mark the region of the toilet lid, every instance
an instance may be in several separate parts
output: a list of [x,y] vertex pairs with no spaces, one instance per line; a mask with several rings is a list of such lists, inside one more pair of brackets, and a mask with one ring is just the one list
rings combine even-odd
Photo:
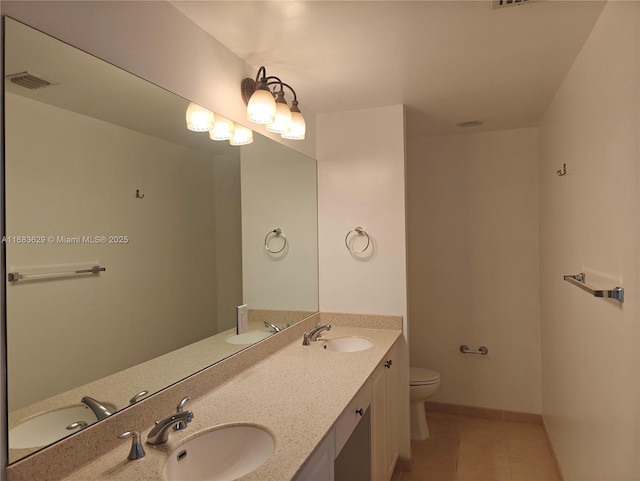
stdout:
[[440,375],[435,371],[427,369],[414,367],[410,367],[410,385],[425,385],[432,384],[440,380]]

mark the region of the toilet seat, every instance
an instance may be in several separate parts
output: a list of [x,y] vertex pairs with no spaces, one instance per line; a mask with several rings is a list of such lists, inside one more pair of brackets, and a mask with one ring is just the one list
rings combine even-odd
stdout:
[[427,369],[414,367],[410,367],[410,386],[422,386],[434,384],[440,381],[440,374],[434,371]]

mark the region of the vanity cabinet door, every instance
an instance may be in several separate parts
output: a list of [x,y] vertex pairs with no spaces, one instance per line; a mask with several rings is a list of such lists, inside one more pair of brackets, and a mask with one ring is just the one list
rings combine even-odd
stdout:
[[387,411],[386,378],[384,365],[379,365],[372,376],[372,396],[371,443],[372,481],[388,481],[386,474],[388,470],[386,466],[388,460],[386,436],[388,415]]
[[387,356],[387,360],[391,360],[392,364],[387,368],[385,364],[385,388],[387,399],[387,434],[386,439],[388,448],[386,452],[387,456],[387,461],[386,465],[387,471],[387,480],[391,479],[399,454],[400,439],[398,426],[399,426],[400,411],[399,397],[402,390],[401,382],[399,358],[398,353],[398,342],[390,350]]
[[371,441],[372,455],[372,481],[387,481],[391,479],[399,451],[398,432],[397,428],[398,410],[399,374],[399,366],[393,364],[397,357],[397,348],[395,344],[387,354],[372,376],[372,437]]

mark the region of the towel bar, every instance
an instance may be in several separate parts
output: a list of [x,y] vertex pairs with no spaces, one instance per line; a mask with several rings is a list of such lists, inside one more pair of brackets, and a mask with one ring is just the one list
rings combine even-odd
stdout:
[[38,279],[42,279],[65,276],[80,274],[97,274],[106,271],[106,268],[98,265],[95,265],[90,268],[77,270],[57,272],[44,273],[22,274],[18,272],[12,272],[7,275],[9,282],[16,282],[21,280]]
[[610,290],[598,290],[591,287],[586,284],[586,273],[580,273],[575,275],[565,275],[564,280],[586,291],[595,297],[615,299],[621,303],[624,303],[624,288],[620,287],[616,287]]

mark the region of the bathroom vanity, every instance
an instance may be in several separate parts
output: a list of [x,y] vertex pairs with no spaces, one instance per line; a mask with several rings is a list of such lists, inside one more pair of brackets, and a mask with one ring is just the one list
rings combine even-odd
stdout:
[[[374,371],[344,410],[322,442],[296,477],[295,481],[334,480],[338,481],[375,480],[390,480],[399,454],[399,442],[397,430],[397,397],[401,386],[399,372],[402,368],[399,362],[397,341],[377,364]],[[359,432],[363,423],[367,426]],[[364,329],[358,336],[369,331]]]
[[[241,478],[248,480],[334,480],[334,461],[350,440],[364,416],[360,416],[360,409],[371,416],[371,479],[382,480],[390,478],[398,451],[398,439],[394,430],[402,410],[397,408],[395,401],[403,387],[399,385],[400,371],[408,368],[397,358],[397,348],[402,341],[401,318],[317,314],[289,329],[287,335],[274,336],[212,367],[121,413],[116,418],[136,409],[143,419],[147,410],[159,413],[158,419],[171,413],[182,397],[191,395],[192,399],[186,406],[195,416],[185,430],[172,432],[166,443],[154,446],[142,442],[147,453],[143,459],[131,461],[127,459],[130,441],[120,441],[109,452],[96,452],[92,461],[62,477],[48,477],[49,470],[33,471],[39,465],[61,463],[64,459],[46,459],[48,450],[36,454],[38,461],[22,468],[27,459],[8,467],[9,481],[18,481],[30,479],[76,481],[91,479],[97,481],[123,481],[139,479],[165,481],[163,467],[169,456],[181,452],[181,444],[205,432],[234,425],[255,426],[267,432],[274,440],[274,451],[261,466]],[[357,338],[371,341],[371,348],[352,352],[331,351],[325,348],[327,341],[341,338]],[[216,387],[200,395],[195,395],[197,387],[216,377],[225,377],[225,362],[235,363],[240,370]],[[333,328],[309,346],[302,346],[302,331],[312,329],[319,322],[332,324]],[[287,342],[280,346],[271,346],[272,352],[259,362],[249,366],[243,363],[242,356],[276,341]],[[143,441],[153,425],[149,422],[136,423],[137,416],[127,416],[128,420],[117,423],[118,430],[141,430]],[[95,426],[94,443],[97,449],[110,444],[117,433],[110,429],[97,430],[103,423]],[[354,327],[340,321],[345,318],[357,318],[365,327],[378,325],[382,328]],[[104,444],[96,436],[105,436]]]

